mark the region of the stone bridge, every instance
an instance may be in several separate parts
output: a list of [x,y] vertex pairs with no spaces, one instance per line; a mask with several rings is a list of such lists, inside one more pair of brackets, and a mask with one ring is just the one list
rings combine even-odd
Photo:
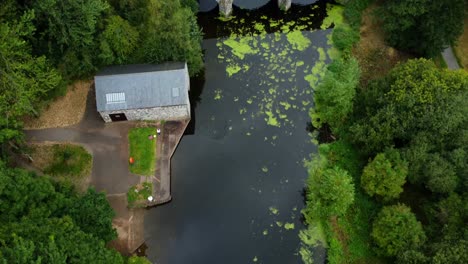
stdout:
[[[232,11],[232,7],[234,0],[215,0],[218,2],[220,13],[227,17],[231,15]],[[291,7],[291,0],[277,0],[278,2],[278,6],[280,9],[287,10]]]

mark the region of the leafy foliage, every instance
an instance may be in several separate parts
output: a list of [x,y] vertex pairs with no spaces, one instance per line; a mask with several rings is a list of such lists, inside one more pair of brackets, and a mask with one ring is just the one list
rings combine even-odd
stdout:
[[343,125],[348,115],[352,111],[353,105],[353,100],[356,90],[355,90],[359,80],[360,73],[358,63],[353,57],[349,59],[339,59],[334,61],[329,65],[322,81],[316,89],[314,97],[315,106],[311,111],[310,115],[314,126],[319,127],[324,123],[328,123],[334,130],[339,130]]
[[354,186],[348,172],[336,166],[327,169],[324,158],[318,158],[309,165],[309,177],[307,181],[307,203],[305,213],[307,218],[307,215],[326,218],[332,216],[338,216],[344,214],[348,208],[354,201]]
[[64,145],[53,145],[54,162],[45,168],[44,172],[52,176],[69,176],[73,177],[80,178],[87,176],[90,172],[92,164],[92,157],[83,147],[79,146],[71,145],[68,144]]
[[411,51],[421,55],[433,56],[439,53],[445,48],[454,43],[463,31],[464,9],[464,0],[438,0],[440,1],[424,0],[417,1],[409,0],[400,0],[396,1],[386,1],[380,12],[383,22],[383,26],[386,32],[388,42],[398,48]]
[[398,205],[384,207],[378,215],[373,224],[372,236],[377,246],[380,253],[386,256],[395,256],[407,250],[419,248],[424,242],[426,238],[420,222],[418,222],[415,216],[407,206],[400,204]]
[[349,53],[354,45],[354,44],[358,42],[360,37],[358,31],[353,29],[345,24],[340,24],[333,29],[332,38],[334,46],[340,50],[341,51],[347,52]]
[[64,75],[70,78],[79,78],[86,77],[93,73],[96,69],[95,54],[96,41],[95,40],[98,33],[98,23],[102,15],[109,7],[106,1],[100,0],[40,0],[33,3],[31,7],[34,11],[36,15],[35,24],[38,30],[35,35],[35,52],[39,54],[45,54],[57,64]]
[[73,201],[66,211],[69,216],[73,219],[75,223],[83,232],[93,235],[106,243],[118,237],[112,226],[112,221],[115,215],[115,213],[107,201],[104,193],[99,193],[91,188],[82,196],[74,197]]
[[62,85],[62,79],[59,73],[51,67],[47,59],[43,56],[39,57],[35,57],[31,55],[31,46],[24,40],[34,32],[34,27],[31,22],[34,17],[34,13],[28,11],[17,21],[12,21],[12,23],[0,23],[0,129],[0,143],[21,139],[22,134],[20,131],[23,124],[19,121],[22,116],[28,114],[34,115],[39,111],[42,101],[47,100],[48,93]]
[[355,111],[356,120],[350,129],[352,140],[357,144],[363,146],[362,150],[370,155],[384,148],[394,146],[403,149],[403,156],[409,163],[409,181],[415,183],[424,183],[431,190],[437,192],[449,192],[455,189],[466,168],[466,148],[468,140],[465,135],[468,110],[466,103],[468,96],[468,77],[467,73],[460,71],[438,70],[431,61],[420,59],[410,61],[395,68],[386,78],[372,82],[358,95]]
[[407,167],[408,167],[407,163],[400,158],[400,154],[395,149],[389,149],[383,153],[379,153],[364,169],[361,179],[361,184],[364,190],[371,196],[377,196],[383,199],[383,201],[389,201],[398,198],[399,194],[403,191],[402,187],[405,182],[408,170]]
[[38,177],[24,170],[7,168],[1,164],[0,169],[0,244],[0,262],[5,263],[117,263],[123,263],[123,259],[118,252],[105,248],[105,242],[114,237],[115,233],[111,224],[113,213],[103,194],[90,191],[85,196],[78,196],[73,190],[60,185],[54,185],[47,177]]
[[139,39],[139,33],[136,28],[130,25],[129,22],[123,19],[119,16],[111,16],[107,21],[106,27],[101,36],[100,49],[101,51],[99,55],[100,58],[105,65],[119,64],[123,64],[129,61],[131,55],[136,49]]
[[190,75],[193,75],[199,72],[203,65],[201,46],[202,36],[197,24],[196,19],[192,12],[186,8],[182,8],[178,0],[174,1],[165,1],[149,0],[148,9],[148,20],[142,32],[142,44],[137,56],[138,61],[154,63],[159,63],[167,61],[188,61]]

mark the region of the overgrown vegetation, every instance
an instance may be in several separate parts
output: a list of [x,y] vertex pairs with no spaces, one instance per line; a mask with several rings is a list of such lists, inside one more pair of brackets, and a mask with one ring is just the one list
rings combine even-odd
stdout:
[[107,263],[124,263],[122,256],[114,250],[106,248],[105,244],[116,237],[116,233],[112,226],[113,210],[109,205],[103,193],[98,193],[91,189],[83,195],[79,195],[71,188],[60,183],[55,183],[44,177],[39,177],[25,170],[8,168],[2,163],[0,169],[0,224],[0,262],[5,263],[87,263],[93,263],[97,260]]
[[446,48],[454,44],[463,31],[463,26],[465,7],[465,0],[441,0],[437,1],[427,0],[416,1],[410,0],[401,0],[399,1],[385,1],[380,11],[380,16],[383,21],[383,27],[386,32],[387,41],[393,46],[397,48],[410,51],[419,55],[431,57],[436,55],[441,52]]
[[84,192],[88,187],[88,178],[91,174],[92,164],[92,157],[83,147],[70,144],[31,144],[31,156],[33,160],[32,165],[51,178],[66,184],[71,184],[80,192]]
[[153,176],[155,172],[156,144],[156,129],[151,127],[144,128],[134,128],[130,130],[128,135],[129,141],[129,155],[134,159],[134,163],[129,165],[131,172],[138,175]]
[[90,174],[92,165],[92,157],[84,148],[80,146],[66,144],[62,145],[57,144],[52,146],[53,160],[51,164],[44,168],[45,173],[58,178],[80,178],[88,176]]
[[[352,30],[359,30],[360,14],[371,1],[345,1],[345,23],[335,27],[332,38],[334,46],[340,50],[340,56],[329,66],[321,84],[317,87],[314,99],[317,106],[312,113],[312,123],[318,126],[328,125],[334,135],[326,139],[334,142],[319,145],[319,154],[308,163],[309,177],[307,184],[307,205],[303,213],[309,228],[300,232],[303,243],[300,253],[306,263],[312,259],[308,247],[317,244],[315,238],[322,238],[321,244],[328,248],[328,262],[335,263],[463,263],[468,262],[466,234],[467,230],[468,208],[461,204],[466,204],[466,176],[468,172],[468,146],[465,135],[468,127],[468,110],[466,103],[468,96],[468,75],[462,71],[452,71],[437,68],[432,62],[424,59],[415,59],[399,65],[383,76],[363,82],[350,82],[345,86],[330,83],[329,79],[336,75],[359,77],[359,71],[351,71],[347,68],[336,69],[335,62],[353,60],[351,49],[357,40]],[[327,179],[316,180],[318,175],[330,172],[330,167],[341,175],[332,194],[327,193],[330,189]],[[429,48],[420,54],[428,55],[437,43],[430,43],[432,36],[427,38],[421,48]],[[456,15],[452,21],[441,20],[440,28],[458,27]],[[349,180],[349,174],[352,179],[350,186],[343,188],[341,183]],[[388,6],[406,1],[391,1]],[[410,14],[412,9],[400,9]],[[325,236],[320,236],[318,230],[323,230]],[[344,205],[343,200],[352,201]],[[320,89],[329,85],[329,89]]]

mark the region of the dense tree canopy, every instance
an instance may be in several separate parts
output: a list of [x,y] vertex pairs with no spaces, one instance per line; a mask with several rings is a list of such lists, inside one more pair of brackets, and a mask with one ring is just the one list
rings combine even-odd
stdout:
[[71,188],[52,183],[48,178],[36,176],[29,172],[19,169],[10,169],[1,164],[0,172],[0,263],[123,263],[123,258],[117,251],[106,248],[105,244],[115,237],[115,232],[112,227],[113,212],[103,195],[90,190],[84,195],[78,195]]
[[337,166],[329,167],[324,162],[324,158],[319,158],[309,165],[309,177],[307,183],[307,198],[308,200],[306,208],[307,214],[324,217],[337,216],[342,215],[354,201],[354,186],[351,177],[347,171]]
[[315,88],[314,97],[315,105],[310,114],[314,126],[319,127],[324,123],[328,124],[335,130],[339,130],[353,108],[353,99],[356,92],[356,87],[359,81],[360,72],[358,62],[353,58],[348,59],[339,59],[332,62],[328,67],[323,79],[316,89]]
[[468,138],[466,137],[468,117],[468,108],[466,103],[468,99],[468,73],[461,71],[438,70],[433,63],[422,59],[410,61],[395,68],[386,78],[372,82],[357,97],[357,106],[354,112],[356,120],[351,127],[351,137],[355,143],[363,146],[364,152],[371,155],[387,147],[395,146],[401,150],[405,159],[409,162],[409,180],[414,183],[422,184],[434,192],[447,193],[452,191],[464,181],[467,171],[467,154]]
[[384,207],[378,215],[373,224],[372,234],[371,234],[377,246],[380,253],[386,256],[395,256],[407,250],[416,249],[420,247],[424,242],[426,238],[420,222],[418,222],[415,216],[407,206],[399,204],[397,205]]
[[393,149],[389,149],[383,153],[379,153],[364,169],[361,179],[361,184],[364,190],[371,196],[376,196],[383,199],[383,201],[389,201],[398,197],[403,190],[402,186],[406,182],[407,170],[407,163],[401,159],[398,151]]
[[464,9],[465,0],[440,0],[436,1],[430,0],[421,0],[417,1],[411,0],[396,0],[392,1],[386,1],[380,12],[388,42],[398,48],[411,51],[421,55],[433,56],[439,53],[445,48],[454,43],[463,31]]
[[34,17],[34,12],[29,12],[21,16],[18,21],[0,22],[0,128],[0,143],[21,137],[21,132],[17,130],[21,128],[21,123],[19,120],[24,114],[34,114],[38,112],[41,102],[47,99],[48,93],[62,85],[62,79],[59,73],[52,67],[44,56],[38,57],[31,55],[31,46],[24,40],[35,31],[31,21]]

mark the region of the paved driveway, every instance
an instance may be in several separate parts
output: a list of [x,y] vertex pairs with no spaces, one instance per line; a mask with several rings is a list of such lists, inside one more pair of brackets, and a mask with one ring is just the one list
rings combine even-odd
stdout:
[[27,141],[38,142],[50,141],[57,142],[72,142],[82,144],[93,156],[93,167],[91,179],[91,184],[99,191],[104,191],[108,194],[113,194],[126,193],[130,185],[135,185],[140,181],[140,177],[129,173],[128,164],[128,130],[136,124],[132,122],[126,122],[105,124],[97,112],[95,104],[94,84],[88,94],[86,110],[83,119],[79,124],[64,128],[58,128],[35,130],[26,130],[25,132]]

